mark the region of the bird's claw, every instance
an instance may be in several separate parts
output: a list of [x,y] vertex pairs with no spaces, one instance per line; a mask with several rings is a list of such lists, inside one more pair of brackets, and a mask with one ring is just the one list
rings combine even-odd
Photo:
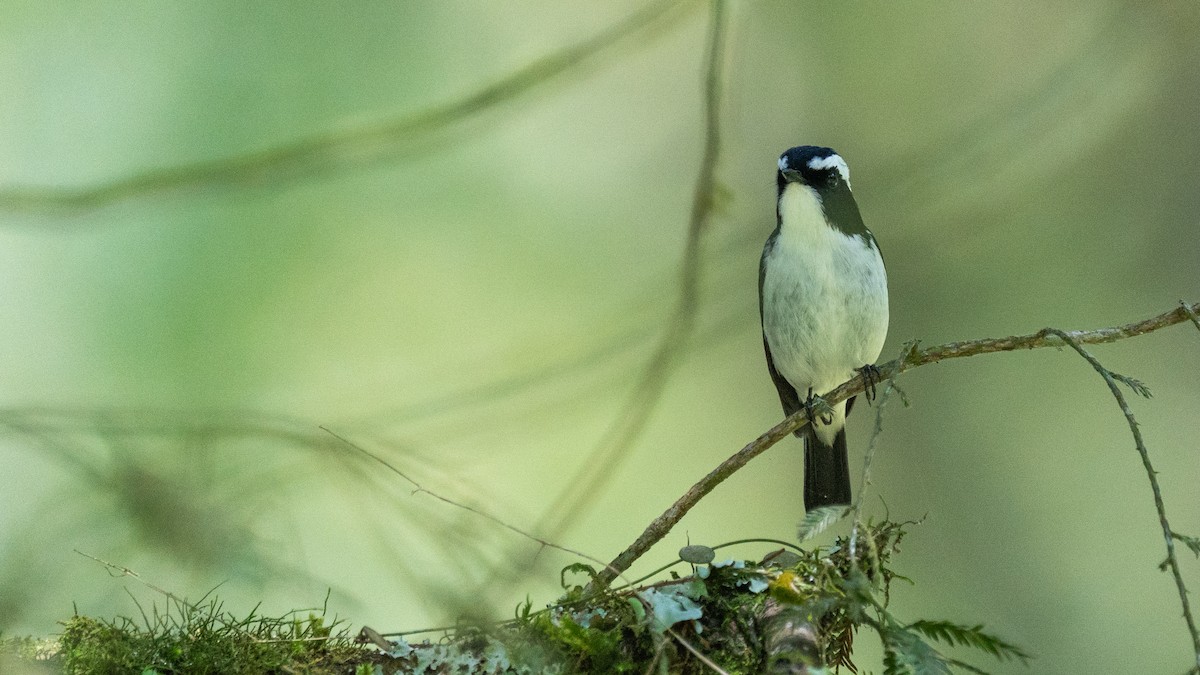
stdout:
[[834,417],[834,412],[831,406],[819,395],[815,395],[810,387],[803,405],[806,414],[810,423],[814,424],[818,421],[826,425],[832,424]]
[[875,401],[877,392],[877,385],[881,379],[881,372],[874,364],[867,364],[855,370],[862,376],[864,384],[864,394],[869,402]]

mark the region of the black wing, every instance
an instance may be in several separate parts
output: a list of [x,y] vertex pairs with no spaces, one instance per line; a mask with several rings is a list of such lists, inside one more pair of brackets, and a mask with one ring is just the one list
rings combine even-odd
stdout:
[[[778,392],[785,415],[789,416],[802,408],[802,403],[796,390],[777,370],[764,331],[763,336],[763,343],[766,360],[769,372]],[[759,280],[760,319],[761,325],[763,305],[763,289],[767,256],[773,249],[779,234],[778,226],[766,241],[760,261]]]
[[774,364],[769,346],[764,334],[763,344],[769,372],[776,387],[786,416],[793,414],[803,407],[797,392],[793,386],[778,372]]

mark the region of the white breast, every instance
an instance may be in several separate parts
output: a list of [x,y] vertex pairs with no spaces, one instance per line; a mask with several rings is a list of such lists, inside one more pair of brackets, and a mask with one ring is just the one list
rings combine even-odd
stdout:
[[[794,182],[786,187],[780,201],[781,228],[772,250],[767,253],[763,290],[763,328],[776,368],[804,399],[810,387],[814,393],[823,394],[852,377],[855,369],[877,360],[883,345],[888,325],[886,274],[879,251],[864,237],[846,234],[826,224],[818,194],[811,188]],[[844,405],[838,408],[834,423],[817,431],[829,441],[844,422]]]

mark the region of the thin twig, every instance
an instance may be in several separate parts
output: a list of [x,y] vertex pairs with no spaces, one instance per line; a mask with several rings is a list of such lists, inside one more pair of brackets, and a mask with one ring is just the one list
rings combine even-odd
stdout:
[[882,423],[883,413],[892,392],[897,389],[893,378],[889,378],[886,382],[883,392],[874,402],[876,415],[874,425],[866,448],[860,483],[856,498],[852,507],[853,513],[853,520],[848,545],[848,553],[851,566],[857,565],[856,549],[859,527],[862,516],[862,507],[867,486],[870,482],[870,468],[877,444],[878,439],[882,432]]
[[111,575],[118,577],[125,576],[133,578],[146,587],[180,604],[188,607],[195,611],[200,612],[199,607],[152,583],[145,579],[137,572],[127,567],[117,565],[87,553],[74,549],[75,553],[99,563],[108,569]]
[[663,657],[666,641],[661,639],[656,640],[655,651],[646,668],[643,675],[651,675],[659,661],[659,659]]
[[[553,543],[523,530],[499,518],[481,510],[443,496],[425,488],[408,475],[380,456],[356,444],[326,427],[320,426],[322,430],[340,441],[350,448],[369,457],[400,477],[413,486],[413,495],[423,493],[454,507],[464,510],[484,518],[536,543],[545,548],[555,549],[594,563],[601,568],[601,572],[609,572],[620,577],[627,582],[622,570],[615,570],[608,566],[601,560],[574,549]],[[666,630],[672,637],[704,663],[718,673],[727,674],[714,663],[689,644],[668,626]],[[639,590],[633,588],[633,593],[645,604],[652,606],[648,599],[642,596]]]
[[[424,494],[457,508],[467,511],[501,526],[546,548],[556,549],[597,564],[602,567],[605,565],[603,561],[579,551],[553,543],[526,531],[482,510],[451,499],[425,488],[405,473],[382,457],[362,447],[324,426],[318,427],[350,448],[372,459],[402,478],[413,486],[412,495]],[[615,574],[622,571],[614,570]]]
[[694,647],[686,640],[671,628],[667,628],[667,632],[682,646],[691,653],[706,666],[720,675],[730,675],[727,671],[718,666],[718,665]]
[[[1197,669],[1200,669],[1200,636],[1190,608],[1185,584],[1183,580],[1175,550],[1174,539],[1168,520],[1160,486],[1138,424],[1132,411],[1118,385],[1118,380],[1129,385],[1129,379],[1115,374],[1105,367],[1073,338],[1059,329],[1047,328],[1043,332],[1058,336],[1081,356],[1101,375],[1117,402],[1127,422],[1151,486],[1156,510],[1163,533],[1167,554],[1166,565],[1171,570],[1180,599],[1183,613],[1193,643]],[[1196,313],[1185,304],[1182,309],[1194,319]],[[1134,388],[1137,393],[1144,393],[1143,389],[1135,383]]]
[[[116,577],[131,577],[147,588],[175,602],[179,605],[198,613],[203,611],[199,604],[215,591],[217,587],[210,590],[204,595],[198,603],[192,603],[156,585],[142,577],[139,573],[127,567],[118,565],[75,549],[75,553],[99,563],[108,569],[110,574]],[[216,617],[221,624],[253,639],[251,635],[235,622],[230,622]],[[142,614],[149,630],[151,625],[136,598],[129,594]]]
[[[1068,339],[1080,344],[1108,343],[1149,333],[1187,320],[1189,313],[1200,313],[1200,304],[1192,304],[1137,322],[1115,327],[1083,331],[1066,331],[1056,334],[1041,331],[1027,335],[956,342],[921,350],[915,344],[908,353],[879,367],[880,377],[888,380],[910,369],[944,360],[1005,351],[1066,346]],[[745,446],[699,481],[648,526],[638,538],[599,573],[594,583],[594,588],[604,587],[611,583],[613,571],[623,572],[669,532],[689,510],[718,485],[750,461],[790,434],[808,424],[806,412],[800,411],[776,425]],[[827,403],[834,405],[865,391],[862,377],[855,377],[823,396]]]

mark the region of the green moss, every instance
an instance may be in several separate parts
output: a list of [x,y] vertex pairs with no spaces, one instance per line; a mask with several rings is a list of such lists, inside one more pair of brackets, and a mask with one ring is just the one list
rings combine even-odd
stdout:
[[840,539],[830,548],[776,552],[760,562],[730,560],[695,566],[695,574],[589,595],[588,584],[567,583],[567,575],[582,574],[594,581],[596,571],[585,565],[573,565],[563,571],[564,596],[554,606],[535,612],[527,601],[512,621],[487,625],[459,625],[440,641],[412,644],[364,630],[368,643],[360,643],[321,614],[233,617],[215,599],[199,607],[170,598],[166,610],[143,613],[140,622],[125,618],[109,621],[77,615],[66,621],[56,654],[47,662],[44,641],[0,640],[0,667],[6,654],[50,665],[64,673],[158,675],[181,673],[230,675],[272,673],[392,675],[396,673],[561,675],[569,673],[711,673],[710,661],[730,673],[794,672],[800,663],[819,673],[842,666],[854,672],[852,653],[856,632],[875,631],[884,647],[884,673],[946,672],[955,667],[975,670],[937,652],[932,643],[979,649],[997,658],[1027,659],[1020,649],[984,632],[981,627],[938,621],[900,622],[887,608],[890,583],[897,576],[889,567],[905,531],[900,524],[861,525],[854,560],[848,555],[848,542]]
[[346,673],[348,664],[368,660],[370,653],[343,634],[334,635],[322,616],[312,615],[302,619],[294,615],[274,618],[254,615],[238,618],[223,612],[220,603],[214,600],[203,606],[193,606],[173,601],[168,612],[144,616],[140,625],[127,618],[109,621],[76,615],[65,622],[59,656],[64,673],[141,673],[250,674],[278,672],[315,673]]

